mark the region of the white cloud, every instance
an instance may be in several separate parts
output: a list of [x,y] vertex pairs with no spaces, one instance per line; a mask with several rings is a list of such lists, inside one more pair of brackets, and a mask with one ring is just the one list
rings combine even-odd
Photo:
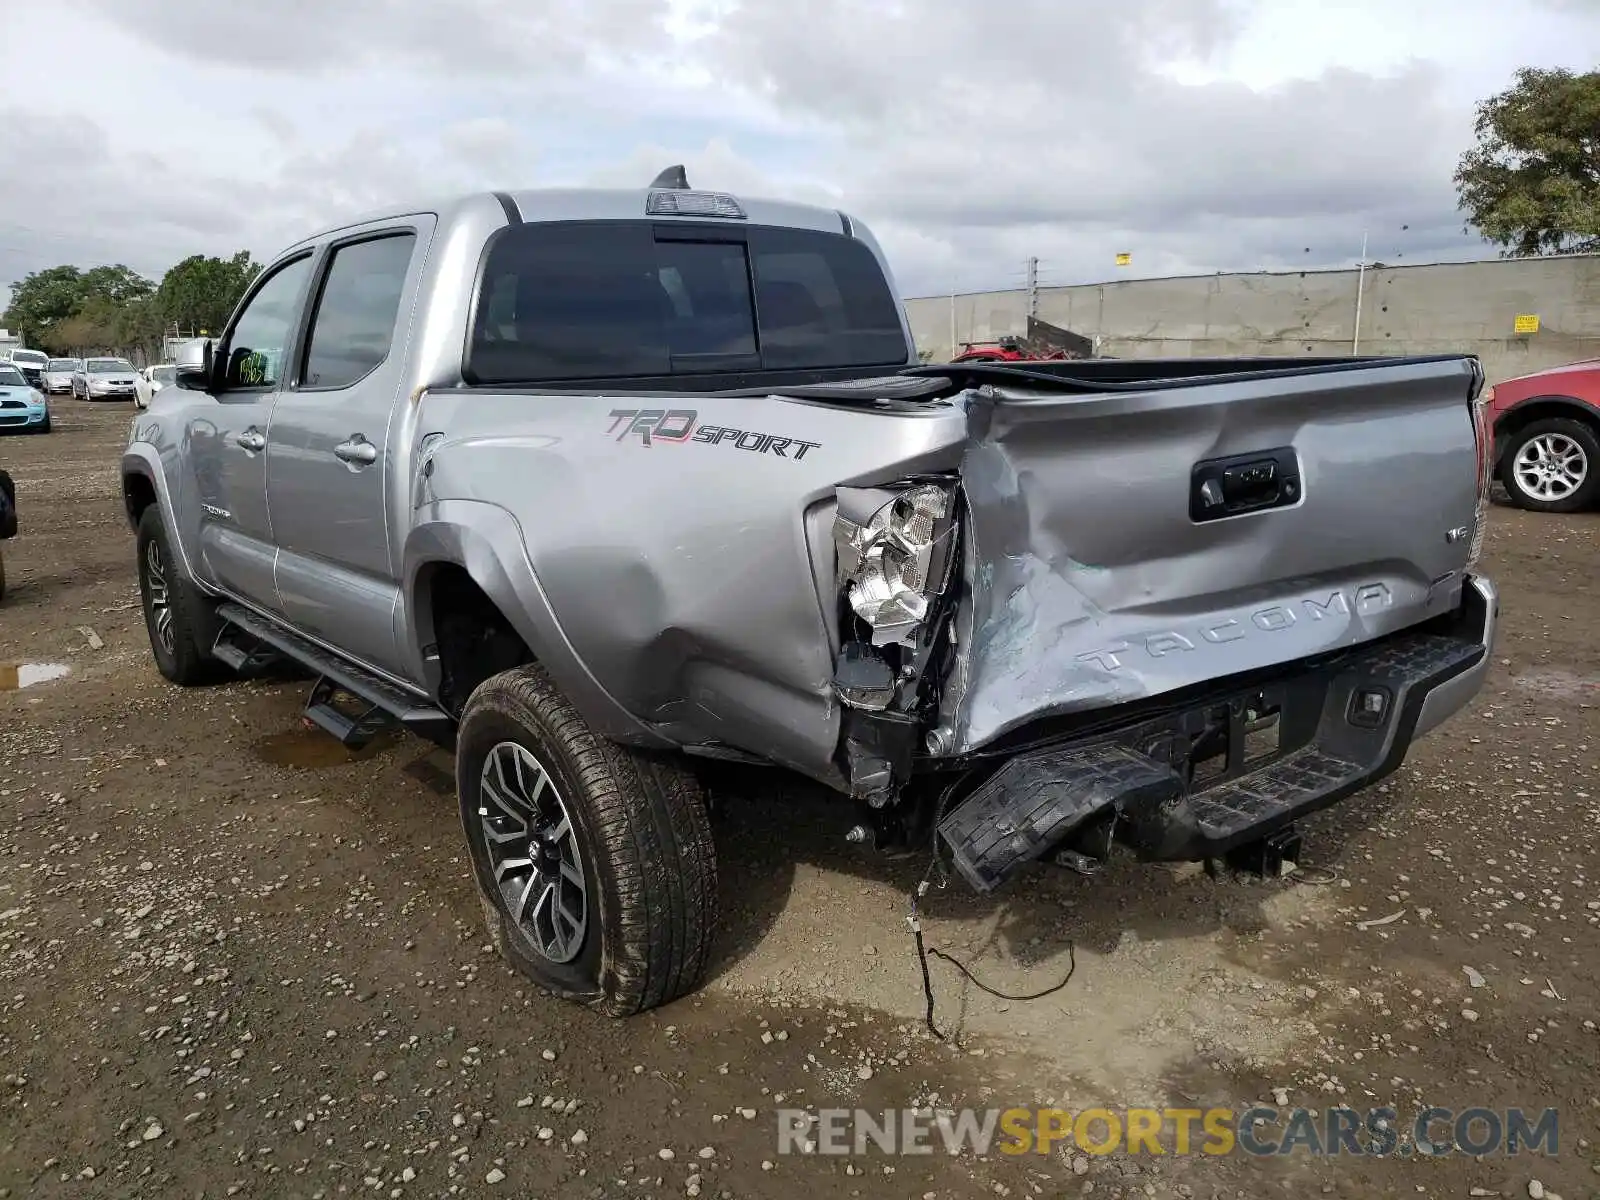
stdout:
[[1547,0],[1520,6],[1465,0],[1120,0],[1115,4],[1062,0],[817,0],[799,8],[754,0],[296,0],[65,0],[7,15],[12,44],[90,48],[99,70],[67,79],[50,56],[13,55],[0,94],[0,157],[31,169],[0,174],[0,281],[58,262],[122,261],[154,275],[187,253],[271,252],[319,223],[392,200],[473,188],[568,183],[643,184],[665,164],[685,162],[693,183],[848,207],[874,226],[907,293],[1019,283],[1027,255],[1040,256],[1048,283],[1110,276],[1115,252],[1133,251],[1135,274],[1352,262],[1367,228],[1377,258],[1465,257],[1488,249],[1461,231],[1449,175],[1471,135],[1472,106],[1523,65],[1590,66],[1600,58],[1600,2]]

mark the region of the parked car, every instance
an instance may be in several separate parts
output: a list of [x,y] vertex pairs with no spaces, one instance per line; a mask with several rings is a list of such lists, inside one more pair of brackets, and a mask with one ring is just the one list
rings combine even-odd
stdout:
[[41,388],[44,368],[48,361],[48,356],[40,351],[25,349],[12,349],[9,360],[23,375],[30,387]]
[[1600,498],[1600,359],[1593,358],[1499,382],[1492,388],[1489,409],[1494,432],[1496,473],[1514,504],[1534,511],[1569,512],[1592,508]]
[[41,391],[28,383],[22,371],[9,363],[0,363],[0,430],[9,430],[46,433],[51,431],[51,417],[46,396]]
[[173,384],[176,372],[176,365],[172,363],[163,363],[149,366],[137,372],[135,402],[139,408],[147,408],[153,396],[164,388]]
[[41,390],[48,395],[71,394],[74,374],[81,368],[81,360],[66,358],[54,358],[47,361],[42,377]]
[[981,892],[1041,858],[1093,869],[1117,844],[1155,861],[1229,857],[1267,868],[1296,853],[1294,822],[1395,771],[1413,743],[1467,703],[1483,683],[1499,613],[1494,585],[1477,571],[1490,473],[1476,358],[1100,361],[920,365],[883,253],[865,225],[835,210],[696,191],[672,171],[647,190],[486,193],[436,207],[405,207],[299,241],[259,274],[218,340],[181,351],[175,389],[133,425],[120,468],[152,654],[163,676],[185,686],[287,657],[316,672],[306,717],[353,746],[393,721],[454,747],[460,816],[491,935],[508,960],[545,988],[621,1015],[692,990],[708,961],[715,921],[716,861],[697,761],[726,760],[810,776],[854,802],[840,835],[865,848],[932,846]]
[[129,360],[118,358],[86,358],[73,380],[73,396],[87,400],[136,399],[137,372]]

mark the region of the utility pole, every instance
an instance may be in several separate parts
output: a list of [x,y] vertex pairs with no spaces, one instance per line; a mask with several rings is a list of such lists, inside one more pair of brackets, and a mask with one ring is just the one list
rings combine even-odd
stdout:
[[1368,239],[1368,231],[1364,229],[1363,234],[1361,253],[1358,267],[1358,288],[1355,307],[1354,324],[1352,343],[1352,356],[1358,355],[1359,351],[1360,329],[1364,288],[1364,276],[1367,263]]
[[1037,256],[1030,256],[1027,260],[1027,280],[1028,316],[1034,318],[1038,317],[1038,270],[1039,260]]

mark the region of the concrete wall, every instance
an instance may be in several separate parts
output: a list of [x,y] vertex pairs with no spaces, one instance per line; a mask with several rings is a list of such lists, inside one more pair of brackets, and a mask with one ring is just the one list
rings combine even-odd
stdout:
[[[1600,357],[1600,255],[1367,269],[1363,290],[1359,352],[1379,354],[1477,353],[1491,382],[1581,358]],[[1042,319],[1100,340],[1100,353],[1117,357],[1181,357],[1227,355],[1338,355],[1352,352],[1358,275],[1357,270],[1220,275],[1125,281],[1038,290],[1038,314]],[[951,355],[953,306],[956,344],[1024,332],[1027,294],[1017,290],[941,297],[909,299],[907,308],[918,346],[937,362]],[[1515,335],[1514,317],[1537,313],[1541,328],[1537,334]]]

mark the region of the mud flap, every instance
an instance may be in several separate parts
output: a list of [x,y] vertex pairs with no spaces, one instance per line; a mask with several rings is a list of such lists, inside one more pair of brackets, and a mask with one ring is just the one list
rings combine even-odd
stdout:
[[1013,758],[939,822],[938,831],[950,850],[958,871],[979,892],[990,892],[1025,863],[1042,857],[1080,825],[1108,807],[1167,810],[1181,803],[1185,789],[1183,778],[1172,768],[1118,744],[1053,750]]

